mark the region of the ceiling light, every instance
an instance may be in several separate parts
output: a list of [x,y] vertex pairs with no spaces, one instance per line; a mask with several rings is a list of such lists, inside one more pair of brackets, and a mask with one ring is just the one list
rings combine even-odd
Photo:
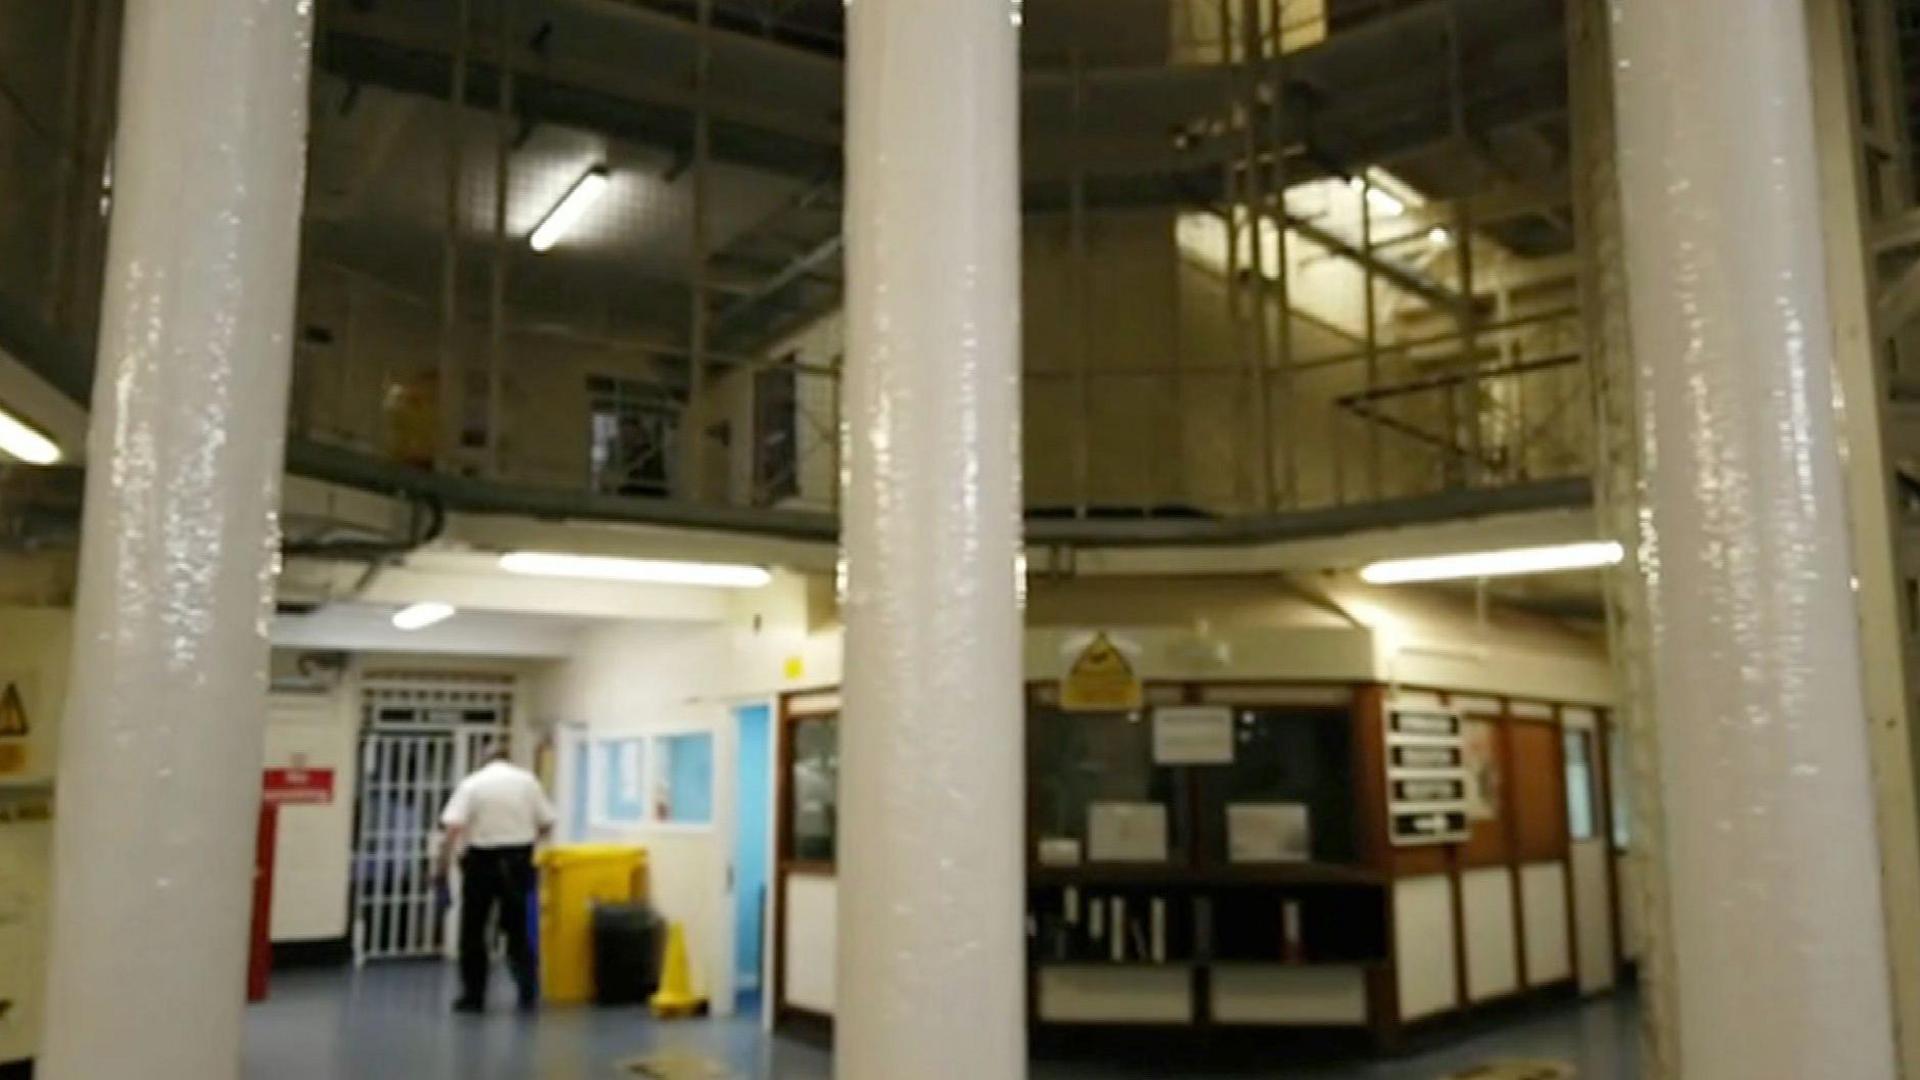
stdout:
[[1388,217],[1397,217],[1403,215],[1406,209],[1405,205],[1400,199],[1380,188],[1369,186],[1367,190],[1367,199],[1375,212]]
[[1348,180],[1348,187],[1355,192],[1363,192],[1366,200],[1373,212],[1388,217],[1398,217],[1406,213],[1406,205],[1404,201],[1390,192],[1360,176],[1354,176]]
[[530,247],[537,253],[544,253],[559,243],[585,213],[602,195],[609,183],[607,168],[596,166],[586,172],[544,218],[530,236]]
[[1363,568],[1359,576],[1368,583],[1381,585],[1512,576],[1605,567],[1618,564],[1624,558],[1624,549],[1616,542],[1585,542],[1581,543],[1374,562]]
[[725,588],[760,588],[772,581],[771,572],[760,566],[592,556],[537,552],[514,552],[502,556],[498,564],[508,572],[526,575],[654,584],[703,586]]
[[398,611],[392,617],[392,625],[403,631],[416,631],[444,621],[456,614],[456,609],[450,604],[434,601],[426,601],[413,604]]
[[63,457],[59,446],[44,434],[4,410],[0,410],[0,452],[32,465],[52,465]]
[[1446,247],[1452,243],[1452,237],[1449,231],[1441,226],[1435,226],[1427,233],[1427,239],[1432,246],[1439,247]]

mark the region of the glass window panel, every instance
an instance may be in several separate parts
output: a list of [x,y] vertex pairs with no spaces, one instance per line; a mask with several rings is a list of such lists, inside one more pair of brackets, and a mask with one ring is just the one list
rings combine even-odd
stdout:
[[1313,861],[1344,863],[1356,858],[1352,793],[1351,726],[1346,710],[1271,706],[1233,708],[1235,755],[1232,764],[1208,767],[1202,783],[1206,851],[1215,862],[1230,862],[1228,807],[1238,804],[1298,804],[1307,808],[1309,844]]
[[837,851],[838,716],[826,715],[799,719],[792,724],[793,762],[789,786],[792,835],[790,849],[794,859],[803,861],[832,862]]
[[1597,834],[1595,786],[1590,737],[1586,731],[1570,731],[1564,733],[1569,828],[1571,841],[1578,842],[1594,839]]
[[1629,849],[1631,837],[1631,766],[1622,726],[1616,723],[1609,728],[1609,771],[1611,782],[1611,822],[1614,847],[1621,852]]
[[701,732],[663,736],[655,740],[655,770],[652,789],[653,820],[662,823],[704,825],[712,822],[713,739],[710,733]]
[[1191,828],[1184,783],[1176,770],[1154,765],[1152,758],[1152,728],[1147,713],[1075,713],[1036,704],[1030,715],[1030,768],[1036,788],[1033,827],[1039,841],[1073,840],[1079,842],[1082,860],[1089,858],[1089,811],[1097,803],[1154,803],[1167,808],[1167,861],[1182,863],[1189,859]]
[[595,773],[600,782],[596,804],[599,819],[612,825],[640,825],[646,821],[646,806],[643,789],[645,777],[646,741],[642,738],[603,739],[594,744],[598,764]]

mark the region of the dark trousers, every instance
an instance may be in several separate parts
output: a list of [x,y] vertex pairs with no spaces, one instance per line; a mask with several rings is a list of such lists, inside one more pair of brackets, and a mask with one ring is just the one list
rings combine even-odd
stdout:
[[534,879],[531,846],[491,848],[469,848],[462,857],[462,901],[460,923],[460,965],[464,999],[475,1002],[484,1001],[488,981],[490,953],[487,931],[489,918],[497,911],[499,926],[506,939],[508,961],[523,1003],[529,1004],[537,999],[537,983],[528,936],[528,895]]

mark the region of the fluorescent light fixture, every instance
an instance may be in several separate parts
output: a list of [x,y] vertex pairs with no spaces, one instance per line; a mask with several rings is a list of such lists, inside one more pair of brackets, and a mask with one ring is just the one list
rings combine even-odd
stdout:
[[545,253],[559,243],[585,213],[603,194],[609,183],[609,174],[604,166],[595,166],[587,171],[549,212],[530,235],[530,247],[537,253]]
[[1405,213],[1406,207],[1402,201],[1390,193],[1378,187],[1367,187],[1367,198],[1375,212],[1388,217],[1399,217]]
[[1625,557],[1621,544],[1610,542],[1584,542],[1579,543],[1375,562],[1363,568],[1359,576],[1368,583],[1382,585],[1512,576],[1597,568],[1618,564]]
[[50,465],[59,461],[62,456],[59,446],[42,433],[4,410],[0,410],[0,452],[32,465]]
[[456,608],[449,604],[435,601],[425,601],[413,604],[398,611],[392,617],[392,625],[403,631],[416,631],[442,622],[456,614]]
[[760,566],[594,556],[541,552],[514,552],[501,556],[499,566],[508,572],[525,575],[639,583],[749,589],[763,587],[772,580],[771,572]]
[[1367,179],[1356,176],[1349,179],[1349,187],[1356,192],[1362,192],[1374,213],[1388,217],[1400,217],[1407,211],[1406,203],[1400,198],[1376,184],[1370,183]]

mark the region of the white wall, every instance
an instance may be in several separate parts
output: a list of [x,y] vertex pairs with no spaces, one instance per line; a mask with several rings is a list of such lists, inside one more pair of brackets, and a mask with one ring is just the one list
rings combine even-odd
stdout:
[[[71,612],[57,608],[0,607],[0,691],[13,682],[24,696],[30,724],[24,769],[0,778],[0,1000],[12,1001],[13,1007],[0,1017],[0,1063],[31,1057],[39,1047],[44,953],[50,904],[52,825],[44,817],[53,770],[58,717],[65,695],[71,627]],[[36,808],[15,821],[17,808]]]
[[[722,887],[732,842],[730,816],[735,768],[729,709],[737,703],[768,700],[782,690],[838,683],[840,675],[839,629],[831,621],[831,584],[781,572],[767,588],[726,594],[724,621],[677,625],[609,623],[591,627],[580,636],[570,657],[536,678],[535,712],[572,738],[693,730],[714,732],[715,820],[711,827],[664,826],[608,828],[589,825],[583,832],[587,839],[640,843],[649,849],[653,903],[664,916],[684,923],[700,991],[720,995],[730,974],[732,913]],[[573,801],[571,755],[566,755],[557,802],[570,818]]]
[[[322,679],[299,691],[287,689],[289,680],[278,678],[268,701],[264,768],[331,769],[334,773],[334,795],[329,804],[284,806],[278,813],[270,928],[275,943],[329,941],[346,938],[350,931],[348,897],[357,771],[357,737],[359,717],[357,686],[343,670],[338,678]],[[276,676],[284,664],[297,663],[293,654],[281,653],[275,655]]]
[[[685,926],[696,989],[709,994],[727,965],[719,965],[721,940],[732,920],[720,894],[730,837],[719,819],[719,779],[730,774],[732,757],[723,751],[724,706],[712,696],[726,681],[730,654],[727,630],[718,624],[688,628],[640,624],[611,624],[584,632],[572,656],[536,682],[536,709],[546,719],[596,736],[666,730],[703,730],[715,733],[716,819],[710,826],[595,827],[590,823],[584,834],[588,840],[630,842],[645,846],[649,853],[651,903],[663,916]],[[571,807],[571,793],[561,792],[560,804]]]
[[1377,678],[1382,682],[1572,703],[1605,705],[1614,699],[1613,673],[1602,631],[1491,604],[1483,620],[1467,595],[1434,589],[1370,587],[1348,578],[1329,583],[1327,595],[1374,631]]

